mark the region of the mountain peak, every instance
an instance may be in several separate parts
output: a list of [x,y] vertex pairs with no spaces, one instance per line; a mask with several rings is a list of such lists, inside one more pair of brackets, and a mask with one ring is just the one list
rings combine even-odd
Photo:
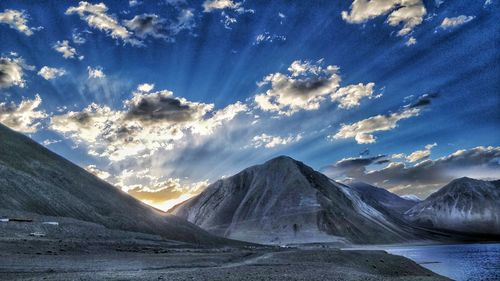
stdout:
[[265,162],[265,164],[276,163],[288,163],[292,162],[296,163],[300,162],[288,156],[284,155],[280,155]]

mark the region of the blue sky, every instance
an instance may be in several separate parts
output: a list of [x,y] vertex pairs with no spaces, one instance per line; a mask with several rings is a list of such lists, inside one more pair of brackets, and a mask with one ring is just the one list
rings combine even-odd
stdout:
[[86,168],[148,203],[165,208],[200,191],[206,184],[282,154],[296,158],[338,180],[364,180],[401,194],[415,194],[424,197],[453,178],[463,176],[491,179],[500,177],[500,83],[498,1],[385,1],[259,1],[211,0],[202,1],[165,0],[161,1],[115,1],[93,2],[61,1],[0,1],[0,122],[33,138],[57,153]]

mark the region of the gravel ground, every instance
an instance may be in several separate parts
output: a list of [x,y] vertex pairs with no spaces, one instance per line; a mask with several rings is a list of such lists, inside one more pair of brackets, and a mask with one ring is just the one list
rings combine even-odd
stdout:
[[333,248],[321,248],[313,249],[249,247],[241,248],[204,249],[174,245],[168,241],[135,238],[115,240],[105,239],[55,239],[44,237],[0,238],[0,280],[183,280],[344,280],[448,280],[425,269],[410,260],[397,256],[390,255],[382,251],[345,251]]

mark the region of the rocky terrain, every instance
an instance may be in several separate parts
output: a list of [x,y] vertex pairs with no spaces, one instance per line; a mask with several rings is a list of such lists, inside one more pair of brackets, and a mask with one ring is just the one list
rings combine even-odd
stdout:
[[405,213],[405,218],[410,221],[416,224],[428,227],[475,234],[497,235],[498,239],[500,236],[500,188],[499,181],[484,181],[464,177],[459,179],[454,180],[436,192],[432,194],[426,199],[413,207]]
[[[282,156],[262,164],[248,168],[233,176],[215,182],[199,195],[173,208],[171,212],[217,235],[239,240],[270,244],[280,244],[322,242],[368,243],[393,243],[417,239],[414,233],[398,225],[398,220],[367,203],[357,190],[336,182],[300,162],[288,157]],[[405,206],[409,208],[415,203],[399,198],[393,206],[398,210]]]
[[205,248],[176,245],[160,240],[139,236],[134,239],[115,240],[102,238],[60,240],[48,237],[40,238],[33,237],[13,238],[0,237],[0,280],[179,280],[284,280],[356,280],[418,280],[425,281],[450,280],[434,273],[405,258],[388,254],[382,251],[355,250],[351,251],[323,248],[310,249],[257,247]]

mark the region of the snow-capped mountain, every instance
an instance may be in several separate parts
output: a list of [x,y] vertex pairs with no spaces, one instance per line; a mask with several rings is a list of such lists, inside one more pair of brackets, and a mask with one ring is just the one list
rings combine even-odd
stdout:
[[415,238],[411,233],[403,229],[391,218],[363,201],[359,193],[348,186],[336,182],[300,162],[282,155],[263,164],[248,168],[233,176],[215,182],[199,195],[173,208],[171,212],[215,234],[234,239],[269,244],[348,241],[356,243],[384,243],[404,241]]
[[484,181],[464,177],[459,179],[454,180],[405,213],[406,219],[412,222],[423,226],[468,233],[491,234],[500,234],[500,188],[499,181]]

